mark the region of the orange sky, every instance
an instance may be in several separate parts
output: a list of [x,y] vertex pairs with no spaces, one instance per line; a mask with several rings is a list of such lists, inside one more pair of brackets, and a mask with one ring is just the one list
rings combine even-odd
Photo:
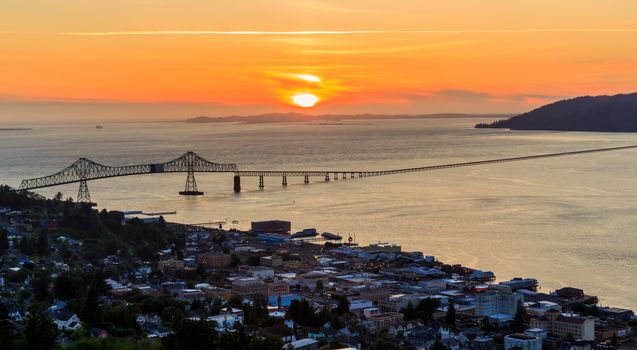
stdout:
[[[312,113],[347,113],[520,112],[563,97],[590,94],[609,94],[634,91],[637,86],[637,1],[537,0],[529,1],[325,0],[2,0],[0,7],[0,121],[94,119],[146,120],[151,119],[182,119],[196,115],[248,114],[281,111],[300,111]],[[293,95],[312,94],[320,98],[317,106],[307,110],[292,106]],[[316,76],[321,81],[307,81],[302,74]]]

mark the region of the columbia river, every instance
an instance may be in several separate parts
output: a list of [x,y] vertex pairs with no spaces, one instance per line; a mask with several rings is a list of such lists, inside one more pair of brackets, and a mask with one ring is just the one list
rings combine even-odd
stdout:
[[[265,178],[265,190],[258,190],[257,178],[242,178],[242,193],[232,193],[232,174],[197,174],[197,183],[204,196],[189,199],[176,194],[184,188],[185,174],[144,175],[89,181],[92,199],[102,208],[143,210],[149,212],[178,211],[166,220],[193,223],[223,220],[240,222],[230,227],[248,228],[251,220],[290,219],[295,229],[311,227],[352,236],[361,244],[384,241],[400,244],[404,250],[420,250],[443,261],[494,271],[500,280],[515,277],[536,277],[545,293],[564,286],[582,287],[587,294],[599,295],[602,305],[637,308],[637,202],[637,150],[624,150],[436,171],[324,182],[318,178],[306,186],[301,178],[288,178],[289,186],[282,187],[280,178]],[[476,119],[435,119],[427,120],[360,120],[343,124],[240,124],[132,123],[104,124],[103,130],[91,125],[36,125],[30,130],[0,132],[0,182],[17,187],[21,179],[53,174],[82,156],[106,165],[123,165],[169,161],[191,149],[214,163],[236,163],[241,170],[262,169],[340,169],[381,170],[637,144],[637,135],[620,133],[539,132],[473,129]],[[36,190],[47,197],[60,191],[75,198],[78,184]]]

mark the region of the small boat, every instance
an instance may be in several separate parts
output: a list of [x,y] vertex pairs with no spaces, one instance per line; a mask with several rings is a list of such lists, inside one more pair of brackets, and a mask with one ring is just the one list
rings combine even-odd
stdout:
[[96,129],[103,129],[103,126],[102,125],[98,125],[97,124]]
[[323,232],[321,236],[326,239],[329,240],[340,240],[343,238],[340,235],[328,232]]

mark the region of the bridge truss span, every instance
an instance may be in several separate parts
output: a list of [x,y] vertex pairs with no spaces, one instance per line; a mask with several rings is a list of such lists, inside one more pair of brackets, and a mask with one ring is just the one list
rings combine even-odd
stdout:
[[22,180],[18,190],[30,190],[80,182],[80,187],[77,198],[78,202],[90,203],[90,197],[86,181],[114,177],[158,173],[169,173],[184,172],[188,173],[185,190],[179,194],[188,195],[201,195],[197,188],[194,176],[194,172],[233,172],[238,170],[236,164],[223,164],[211,162],[193,152],[189,151],[181,156],[165,163],[158,163],[123,166],[106,166],[82,157],[63,170],[51,175],[37,178]]

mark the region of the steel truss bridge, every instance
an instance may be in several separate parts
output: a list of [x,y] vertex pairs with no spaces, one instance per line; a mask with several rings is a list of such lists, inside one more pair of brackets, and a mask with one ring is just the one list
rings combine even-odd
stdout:
[[106,166],[85,158],[81,158],[66,168],[52,175],[31,179],[26,179],[21,182],[18,190],[30,190],[72,183],[80,183],[76,202],[92,204],[88,188],[87,181],[92,180],[115,177],[147,174],[170,173],[187,173],[186,185],[184,191],[179,192],[180,195],[202,195],[197,186],[194,173],[199,172],[217,172],[234,174],[234,192],[241,192],[241,177],[259,177],[259,189],[264,189],[264,177],[281,177],[283,186],[288,186],[287,177],[303,177],[304,183],[309,184],[311,178],[319,177],[327,183],[331,180],[360,178],[387,175],[426,171],[518,161],[575,155],[589,153],[615,151],[635,149],[637,145],[624,146],[542,154],[505,158],[408,168],[372,171],[344,170],[239,170],[236,164],[222,164],[211,162],[191,151],[169,162],[123,166]]

